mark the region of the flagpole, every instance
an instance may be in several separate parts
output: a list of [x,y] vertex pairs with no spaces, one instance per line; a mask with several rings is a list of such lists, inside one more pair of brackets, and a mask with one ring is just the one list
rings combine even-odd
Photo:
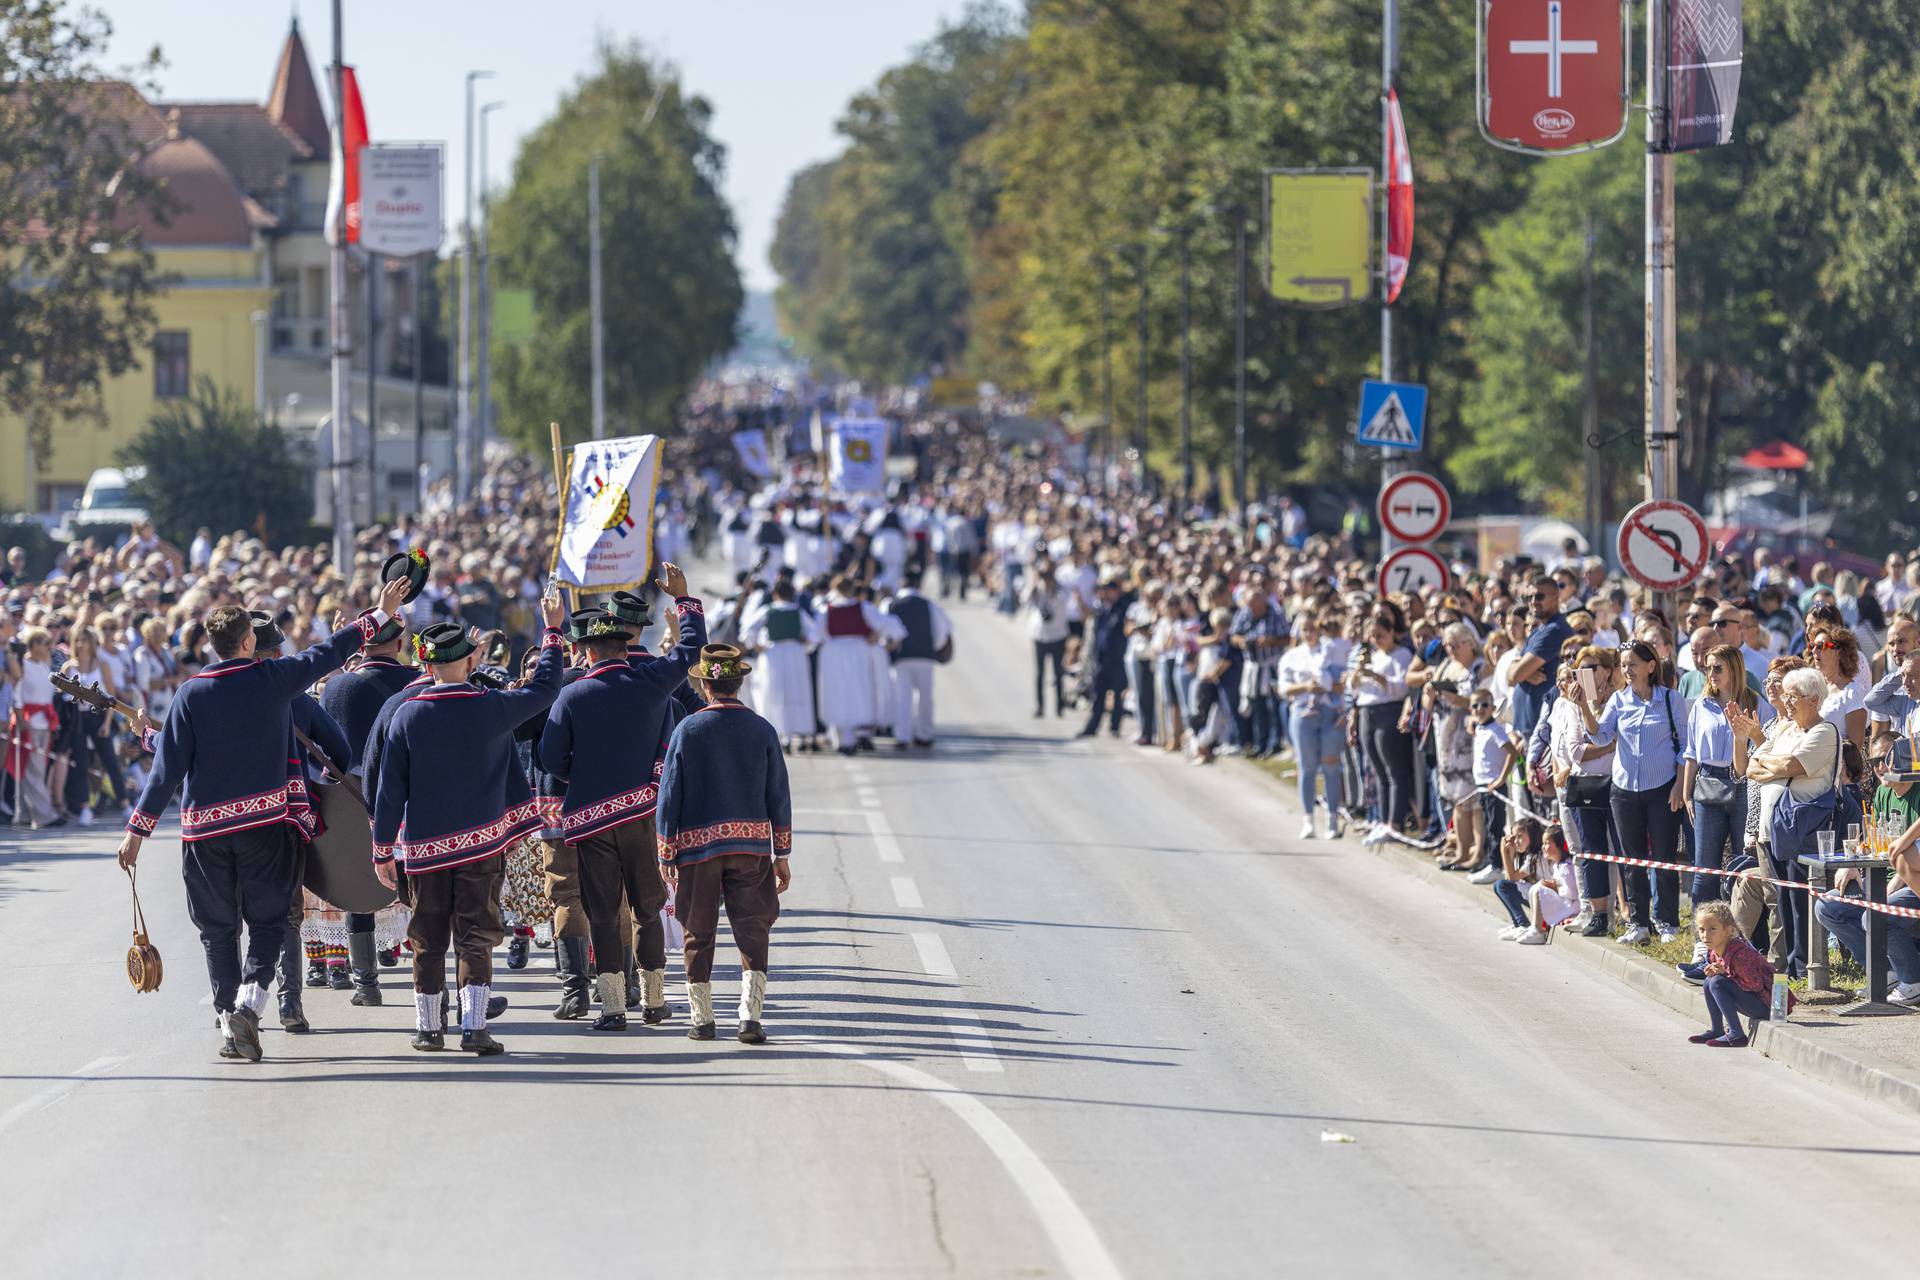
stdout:
[[351,339],[349,321],[345,208],[344,203],[346,120],[345,116],[342,26],[342,0],[332,0],[332,79],[335,108],[335,162],[341,166],[342,207],[330,251],[331,425],[331,449],[330,484],[334,568],[350,583],[353,573],[352,548],[354,534],[350,501],[352,454],[350,423],[351,397],[349,381]]
[[[1381,146],[1381,180],[1383,197],[1380,210],[1381,276],[1380,345],[1381,357],[1381,381],[1390,382],[1394,379],[1394,352],[1392,311],[1387,299],[1390,279],[1391,201],[1387,196],[1393,180],[1391,92],[1394,86],[1397,37],[1397,0],[1383,0],[1383,37],[1380,106],[1382,135]],[[1382,489],[1397,471],[1396,451],[1382,448],[1380,472]],[[1380,530],[1382,560],[1393,551],[1393,539],[1384,526]]]

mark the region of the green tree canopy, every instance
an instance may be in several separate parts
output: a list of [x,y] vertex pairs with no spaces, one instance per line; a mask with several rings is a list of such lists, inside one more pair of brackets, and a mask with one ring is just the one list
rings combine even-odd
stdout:
[[587,202],[589,161],[600,159],[607,413],[610,434],[661,430],[705,367],[732,348],[743,292],[733,255],[737,230],[721,191],[725,150],[710,134],[711,107],[703,98],[684,96],[677,82],[638,47],[604,44],[596,71],[578,83],[551,118],[524,140],[515,163],[511,188],[493,205],[490,247],[501,283],[533,290],[537,333],[525,346],[497,344],[493,356],[505,432],[525,442],[544,447],[548,421],[558,421],[569,439],[585,438],[591,431],[591,344]]
[[118,454],[120,465],[145,467],[145,474],[133,487],[133,496],[148,508],[162,537],[184,546],[201,526],[221,530],[251,529],[268,539],[309,526],[314,509],[309,469],[294,456],[289,438],[277,425],[262,421],[235,389],[220,387],[204,375],[196,379],[188,398],[164,401],[143,431]]
[[[141,242],[141,217],[164,217],[172,207],[160,186],[139,163],[154,133],[135,124],[158,121],[130,84],[108,78],[96,61],[112,31],[105,17],[90,9],[69,10],[63,0],[0,0],[0,256],[8,265],[0,284],[0,408],[25,419],[35,452],[45,455],[53,424],[84,418],[102,420],[101,383],[138,365],[155,321],[152,300],[164,282]],[[158,49],[124,75],[141,76],[159,64]]]

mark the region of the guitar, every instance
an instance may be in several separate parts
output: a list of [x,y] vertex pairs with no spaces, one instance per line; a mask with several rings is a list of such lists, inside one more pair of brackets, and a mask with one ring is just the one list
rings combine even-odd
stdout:
[[[53,673],[50,678],[56,690],[89,707],[118,714],[137,727],[145,715],[142,711],[108,693],[97,684],[90,684],[60,673]],[[343,786],[360,804],[363,810],[367,809],[365,798],[357,780],[336,770],[321,749],[296,726],[292,730],[303,749],[318,766],[328,781]]]

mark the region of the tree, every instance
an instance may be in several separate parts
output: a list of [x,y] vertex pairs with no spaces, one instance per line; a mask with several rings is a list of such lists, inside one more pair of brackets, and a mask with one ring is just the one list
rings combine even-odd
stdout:
[[855,96],[836,127],[848,142],[841,156],[798,173],[790,184],[771,258],[784,280],[779,293],[783,319],[804,351],[863,377],[904,382],[935,368],[959,369],[967,347],[969,301],[962,207],[954,199],[956,176],[965,147],[991,123],[979,102],[1013,40],[1011,22],[997,6],[977,3],[901,66],[887,71],[872,89]]
[[120,465],[145,467],[145,475],[132,486],[133,496],[148,508],[162,537],[184,546],[201,526],[221,530],[249,529],[270,540],[280,533],[305,528],[311,521],[314,501],[308,471],[294,455],[288,436],[275,424],[261,421],[236,389],[220,387],[204,375],[196,379],[188,398],[164,402],[141,433],[118,454]]
[[[135,126],[151,114],[127,83],[107,80],[95,61],[112,31],[105,17],[89,9],[67,12],[64,0],[0,0],[0,176],[0,256],[9,266],[0,283],[0,408],[25,419],[35,455],[45,457],[53,424],[85,418],[104,422],[100,384],[140,363],[155,321],[152,299],[166,283],[140,241],[139,214],[164,218],[171,206],[158,184],[139,168],[145,141]],[[130,75],[149,72],[160,63],[157,48]]]
[[722,193],[725,150],[708,132],[712,109],[703,98],[689,96],[637,46],[601,45],[598,68],[562,100],[556,113],[521,144],[510,189],[492,205],[491,249],[500,283],[533,290],[537,332],[525,346],[497,345],[492,355],[506,433],[544,448],[548,421],[558,420],[570,439],[585,438],[591,429],[591,355],[587,204],[588,162],[600,159],[607,413],[611,432],[660,430],[709,364],[732,349],[744,294],[734,260],[735,225]]

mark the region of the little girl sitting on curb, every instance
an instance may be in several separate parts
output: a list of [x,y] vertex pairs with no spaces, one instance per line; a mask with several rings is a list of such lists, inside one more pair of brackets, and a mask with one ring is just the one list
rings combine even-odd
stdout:
[[[1503,862],[1509,869],[1509,876],[1494,883],[1495,892],[1515,923],[1499,935],[1502,940],[1528,945],[1545,945],[1551,929],[1578,914],[1576,869],[1560,825],[1548,826],[1544,831],[1532,817],[1520,818],[1502,843]],[[1531,899],[1532,917],[1526,912]]]
[[1704,903],[1696,910],[1696,934],[1705,944],[1709,954],[1704,971],[1704,991],[1711,1023],[1710,1030],[1690,1036],[1690,1043],[1719,1047],[1745,1047],[1749,1041],[1741,1020],[1742,1014],[1757,1020],[1768,1017],[1774,974],[1773,965],[1738,931],[1730,904],[1717,900]]

